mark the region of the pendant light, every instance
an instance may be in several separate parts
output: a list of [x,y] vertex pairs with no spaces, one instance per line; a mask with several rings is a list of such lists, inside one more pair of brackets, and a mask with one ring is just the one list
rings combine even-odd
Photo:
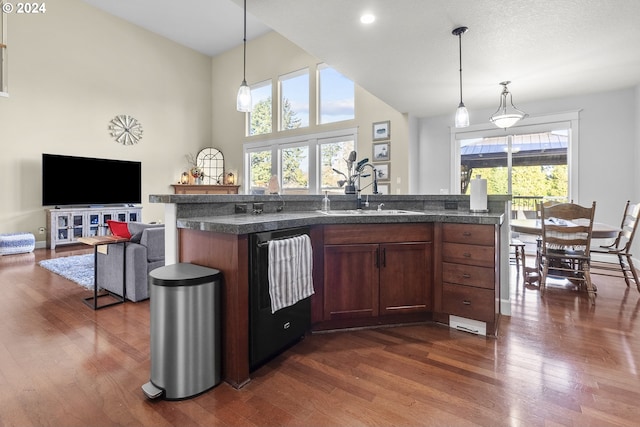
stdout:
[[460,102],[455,115],[455,127],[460,128],[469,127],[469,115],[467,110],[463,102],[462,97],[462,64],[461,41],[461,36],[468,31],[468,27],[459,27],[453,30],[452,33],[454,36],[458,36],[459,40],[459,62],[460,66],[459,70],[460,92]]
[[[515,107],[512,100],[512,95],[509,91],[507,85],[511,83],[510,81],[505,81],[500,83],[503,87],[500,100],[500,104],[497,111],[491,116],[490,121],[496,125],[497,127],[506,129],[512,126],[520,120],[527,117],[527,114]],[[509,98],[509,103],[511,108],[510,112],[506,109],[510,106],[507,103],[507,95]]]
[[246,0],[244,0],[244,27],[243,50],[243,80],[240,87],[238,91],[237,100],[237,110],[241,112],[250,112],[252,106],[251,91],[246,81],[246,21],[247,13]]

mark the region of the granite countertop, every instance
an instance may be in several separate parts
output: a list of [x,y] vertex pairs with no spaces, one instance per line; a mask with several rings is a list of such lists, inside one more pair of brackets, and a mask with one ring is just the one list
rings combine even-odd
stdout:
[[221,215],[213,216],[200,216],[177,219],[177,228],[201,230],[233,234],[244,234],[304,226],[335,224],[376,224],[438,222],[501,225],[504,220],[504,213],[475,213],[453,210],[425,210],[415,214],[385,215],[359,214],[347,215],[327,215],[317,211],[298,211],[274,213]]

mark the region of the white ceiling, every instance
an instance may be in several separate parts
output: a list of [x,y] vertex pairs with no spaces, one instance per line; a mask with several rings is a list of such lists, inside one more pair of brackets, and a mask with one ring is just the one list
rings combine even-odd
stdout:
[[[640,85],[640,0],[281,0],[248,0],[248,40],[273,29],[314,56],[326,62],[399,111],[413,114],[419,117],[453,113],[459,101],[458,38],[450,33],[457,26],[467,26],[470,30],[462,36],[463,90],[464,102],[469,109],[497,107],[501,81],[510,80],[515,105],[522,106],[531,101],[630,87]],[[165,0],[83,0],[156,33],[212,56],[242,43],[242,0],[183,0],[178,3]],[[367,26],[360,24],[359,17],[366,10],[378,16],[374,24]]]

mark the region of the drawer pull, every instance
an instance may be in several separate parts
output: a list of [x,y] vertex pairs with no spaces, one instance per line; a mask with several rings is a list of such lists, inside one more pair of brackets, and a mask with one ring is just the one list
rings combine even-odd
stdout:
[[463,232],[463,236],[468,237],[472,236],[471,235],[471,232],[465,231],[467,232]]
[[461,276],[466,279],[472,278],[471,277],[471,275],[466,273]]
[[471,254],[469,253],[463,253],[463,257],[468,258],[472,257],[471,256]]
[[471,305],[471,301],[465,300],[463,300],[463,304],[466,305]]

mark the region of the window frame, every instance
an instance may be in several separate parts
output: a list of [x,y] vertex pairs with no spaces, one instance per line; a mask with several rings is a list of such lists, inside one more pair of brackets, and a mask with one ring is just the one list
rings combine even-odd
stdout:
[[282,194],[283,189],[282,186],[282,177],[280,172],[282,168],[282,157],[281,152],[282,148],[292,148],[298,146],[307,146],[309,149],[309,194],[316,195],[321,193],[321,157],[319,151],[321,144],[329,142],[336,142],[342,139],[352,139],[354,143],[354,150],[357,150],[358,142],[358,128],[349,128],[347,129],[337,130],[304,135],[250,142],[243,144],[243,156],[244,172],[243,180],[248,184],[244,186],[245,194],[251,194],[250,187],[250,154],[253,152],[266,151],[271,150],[271,175],[278,175],[279,187]]
[[463,129],[451,128],[450,138],[451,156],[451,162],[450,189],[456,189],[454,194],[460,194],[460,173],[461,153],[459,141],[467,139],[536,133],[564,129],[568,129],[570,134],[567,152],[568,184],[568,195],[570,200],[576,200],[579,193],[579,111],[569,111],[571,112],[549,114],[532,117],[521,120],[518,124],[506,130],[497,128],[489,123],[470,126]]
[[[278,76],[278,131],[284,131],[309,128],[310,125],[311,109],[310,83],[311,79],[309,67],[304,68]],[[283,83],[288,80],[294,79],[306,75],[307,79],[307,88],[306,92],[307,110],[306,125],[302,124],[299,128],[290,129],[284,128],[283,119],[284,121],[284,104],[283,95],[284,97]]]
[[[345,76],[336,69],[325,63],[321,63],[316,66],[316,125],[318,126],[329,125],[344,122],[350,120],[355,120],[357,116],[356,113],[356,104],[355,100],[356,94],[356,85],[354,81]],[[322,85],[321,72],[326,69],[330,69],[341,75],[341,76],[350,81],[353,86],[353,116],[350,118],[327,122],[323,122],[322,119]]]
[[[250,85],[250,90],[252,94],[252,102],[251,111],[248,113],[246,115],[245,137],[256,137],[256,136],[273,134],[274,130],[273,125],[273,83],[272,79],[269,79]],[[270,124],[271,128],[270,132],[255,134],[251,134],[251,125],[254,108],[257,103],[255,98],[253,95],[253,91],[256,90],[256,91],[267,86],[270,86],[270,92],[269,96],[271,99],[271,111]]]

